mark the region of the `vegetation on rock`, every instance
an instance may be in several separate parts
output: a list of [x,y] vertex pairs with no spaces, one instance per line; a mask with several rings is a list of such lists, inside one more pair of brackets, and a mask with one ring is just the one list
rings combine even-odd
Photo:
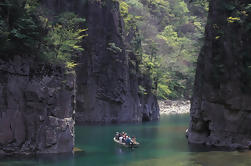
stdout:
[[82,38],[86,36],[85,31],[87,30],[82,28],[85,21],[85,19],[79,17],[73,13],[69,12],[62,13],[59,15],[53,15],[52,12],[45,9],[41,6],[38,0],[3,0],[0,4],[0,46],[1,44],[0,52],[1,56],[22,55],[28,55],[33,56],[51,63],[61,63],[66,64],[67,67],[71,68],[75,65],[72,57],[80,53],[83,49],[80,44]]
[[131,43],[131,50],[138,55],[141,60],[140,64],[141,72],[150,75],[153,81],[152,90],[160,99],[166,99],[189,98],[193,92],[191,90],[193,85],[197,58],[201,47],[203,43],[202,41],[208,8],[208,2],[203,0],[197,0],[190,3],[183,0],[144,0],[118,0],[120,4],[121,15],[124,19],[126,32],[124,36],[128,37],[132,32],[136,34]]
[[[120,11],[125,23],[125,28],[124,39],[127,46],[127,52],[133,52],[137,57],[137,61],[131,60],[132,64],[139,66],[141,74],[150,76],[152,83],[150,90],[157,95],[159,99],[166,99],[189,98],[192,92],[191,90],[194,82],[195,68],[198,54],[203,43],[202,41],[206,19],[206,15],[208,8],[208,2],[205,0],[196,0],[189,2],[182,0],[117,0],[120,5]],[[86,35],[86,29],[82,29],[86,20],[71,12],[59,13],[55,14],[42,6],[38,0],[3,0],[0,4],[0,42],[1,46],[0,51],[1,56],[7,56],[21,54],[33,56],[48,62],[66,64],[67,67],[72,68],[76,65],[72,58],[84,51],[80,43]],[[117,47],[115,43],[108,43],[107,49],[115,53],[122,52],[121,48]],[[240,16],[237,14],[227,19],[229,23],[241,22]],[[143,87],[146,85],[140,85],[145,89],[149,91],[149,87]],[[100,1],[104,6],[107,1]]]

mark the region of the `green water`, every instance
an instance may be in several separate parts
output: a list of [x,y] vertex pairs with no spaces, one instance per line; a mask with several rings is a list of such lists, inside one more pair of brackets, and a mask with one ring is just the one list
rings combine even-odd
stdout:
[[[84,150],[85,151],[74,155],[63,154],[65,155],[45,156],[40,156],[36,158],[12,160],[14,159],[0,161],[0,166],[79,166],[251,166],[251,152],[232,152],[214,151],[199,147],[189,146],[184,134],[188,125],[189,117],[188,115],[175,115],[171,116],[162,117],[159,122],[152,122],[141,124],[132,125],[132,124],[97,126],[84,126],[76,128],[76,146]],[[125,130],[130,135],[136,136],[141,144],[140,148],[132,149],[128,149],[115,144],[113,141],[113,134],[117,131],[122,131]]]

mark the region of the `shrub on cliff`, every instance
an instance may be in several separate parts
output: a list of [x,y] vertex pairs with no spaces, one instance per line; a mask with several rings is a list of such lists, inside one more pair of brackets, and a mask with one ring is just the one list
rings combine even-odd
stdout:
[[47,25],[48,32],[47,36],[44,39],[46,43],[46,45],[44,45],[44,48],[41,53],[43,58],[44,56],[46,59],[50,59],[55,62],[63,62],[70,68],[75,66],[75,64],[73,60],[73,56],[75,56],[79,54],[83,51],[83,49],[80,44],[83,38],[87,36],[84,32],[88,29],[82,29],[83,23],[86,21],[82,18],[76,17],[78,16],[73,13],[69,12],[65,12],[58,16],[51,22]]
[[79,54],[83,49],[79,44],[86,35],[85,33],[86,29],[82,29],[85,20],[70,12],[64,13],[58,16],[52,16],[48,14],[48,10],[41,7],[39,1],[35,0],[3,0],[0,4],[0,56],[23,55],[34,56],[47,62],[52,63],[61,63],[66,64],[67,67],[73,67],[74,63],[72,60],[72,56]]
[[0,54],[7,55],[13,54],[28,53],[35,52],[39,48],[40,42],[44,33],[43,29],[39,25],[39,21],[32,11],[30,6],[29,1],[19,0],[3,0],[0,4],[0,46],[1,44],[0,50]]

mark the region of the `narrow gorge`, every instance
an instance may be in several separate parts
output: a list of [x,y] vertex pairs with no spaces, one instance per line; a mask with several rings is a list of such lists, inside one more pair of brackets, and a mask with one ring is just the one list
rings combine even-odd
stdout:
[[[0,87],[0,154],[10,155],[21,154],[56,153],[72,152],[74,145],[74,131],[75,119],[77,124],[97,123],[101,124],[108,123],[138,122],[155,120],[159,120],[159,109],[156,96],[151,93],[152,82],[149,76],[140,74],[138,65],[140,61],[126,46],[130,39],[125,39],[124,30],[124,22],[120,15],[119,3],[112,1],[103,2],[90,0],[85,2],[53,1],[49,1],[42,1],[43,6],[58,14],[62,12],[72,11],[85,18],[88,29],[88,36],[82,42],[84,50],[75,60],[77,65],[75,72],[73,69],[69,70],[62,65],[56,65],[44,62],[37,62],[42,60],[33,56],[19,54],[10,56],[6,55],[1,56],[0,65],[1,80]],[[139,93],[139,85],[143,86],[146,90],[145,94]]]
[[[205,166],[207,162],[224,166],[227,162],[232,166],[227,157],[239,162],[244,158],[246,166],[251,165],[250,152],[225,152],[225,150],[251,149],[251,63],[251,5],[250,0],[87,0],[1,0],[0,5],[0,159],[8,162],[4,165],[12,166],[13,157],[28,156],[23,161],[34,162],[36,166],[48,156],[55,162],[42,163],[41,165],[107,165],[112,166],[123,165],[164,165]],[[209,157],[215,154],[218,159],[210,161]],[[215,147],[223,151],[212,151]],[[61,161],[60,156],[68,156]],[[222,163],[222,156],[227,156]]]

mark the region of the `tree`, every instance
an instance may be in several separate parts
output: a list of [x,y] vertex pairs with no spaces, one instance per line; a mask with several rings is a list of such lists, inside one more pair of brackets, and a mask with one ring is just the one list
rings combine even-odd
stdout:
[[[150,74],[153,81],[152,90],[157,92],[158,97],[164,99],[168,98],[172,99],[185,97],[188,98],[191,96],[191,86],[192,88],[195,72],[195,65],[201,47],[203,43],[202,40],[204,32],[204,28],[206,21],[208,6],[208,1],[200,0],[189,3],[183,0],[127,0],[123,1],[119,1],[126,14],[123,14],[126,26],[126,34],[130,34],[131,30],[137,31],[140,41],[136,41],[141,44],[142,48],[139,54],[141,60],[140,69],[142,73]],[[134,51],[135,45],[131,45],[131,49]]]
[[[1,43],[0,52],[1,56],[22,55],[27,55],[36,57],[46,61],[50,63],[61,63],[66,64],[67,67],[73,67],[74,65],[72,60],[72,56],[79,54],[83,49],[80,44],[83,38],[87,35],[85,31],[88,30],[83,28],[85,20],[70,12],[63,13],[58,16],[51,16],[47,15],[46,9],[42,8],[38,0],[4,0],[0,4],[0,45]],[[47,19],[52,18],[54,19]]]

